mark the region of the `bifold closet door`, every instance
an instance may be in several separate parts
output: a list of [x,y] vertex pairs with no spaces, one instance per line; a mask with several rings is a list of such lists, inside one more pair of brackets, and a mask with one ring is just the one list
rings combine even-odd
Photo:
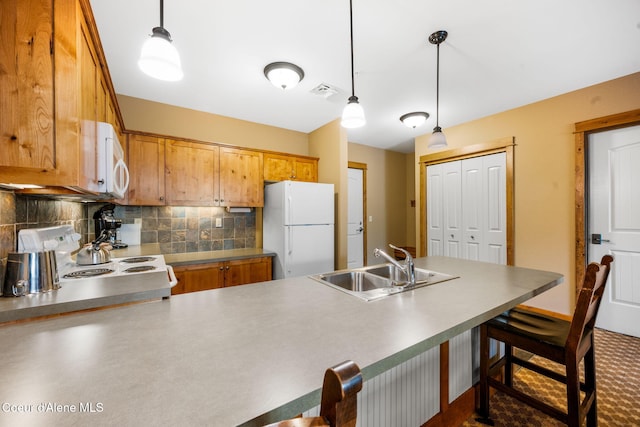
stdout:
[[506,264],[506,153],[488,155],[427,166],[427,229],[428,255],[441,255],[502,264]]

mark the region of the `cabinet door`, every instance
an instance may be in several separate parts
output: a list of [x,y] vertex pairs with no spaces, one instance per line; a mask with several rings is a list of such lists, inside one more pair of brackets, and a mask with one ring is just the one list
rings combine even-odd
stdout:
[[217,205],[218,195],[217,174],[219,150],[217,146],[183,141],[166,140],[166,189],[167,203],[171,205],[184,206],[212,206]]
[[309,159],[297,158],[295,161],[295,179],[299,181],[312,182],[318,182],[318,161],[315,159]]
[[[54,71],[51,47],[53,32],[53,9],[51,0],[36,0],[27,2],[18,0],[1,0],[0,5],[0,24],[2,44],[0,51],[0,60],[2,71],[0,75],[0,138],[0,167],[15,167],[17,171],[21,169],[32,169],[42,174],[42,170],[49,170],[55,168],[54,115]],[[0,178],[7,173],[12,176],[9,170],[3,170]],[[13,174],[14,180],[6,182],[16,182]]]
[[272,154],[264,154],[264,180],[269,181],[280,181],[292,179],[295,174],[293,159],[289,156]]
[[128,165],[130,173],[130,183],[128,193],[128,202],[132,205],[143,205],[148,206],[161,205],[165,205],[165,177],[164,173],[165,157],[165,140],[160,138],[136,134],[130,134],[128,144]]
[[264,205],[264,195],[263,164],[262,153],[248,150],[237,149],[228,147],[220,147],[220,206],[241,207],[260,207]]
[[172,295],[183,293],[200,291],[205,290],[221,288],[224,286],[224,275],[225,277],[224,262],[215,263],[199,264],[190,266],[174,267],[174,272],[178,280],[178,284],[172,288]]
[[261,257],[257,258],[238,260],[234,260],[225,262],[225,287],[233,286],[272,280],[272,262],[271,257]]
[[314,158],[308,158],[298,157],[284,154],[264,153],[264,180],[269,181],[298,180],[296,181],[318,182],[318,160]]

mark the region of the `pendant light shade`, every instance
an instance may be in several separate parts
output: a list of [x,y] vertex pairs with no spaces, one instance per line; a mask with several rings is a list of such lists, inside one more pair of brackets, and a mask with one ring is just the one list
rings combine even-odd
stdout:
[[363,108],[359,103],[358,97],[355,96],[354,81],[354,63],[353,40],[353,23],[352,0],[350,0],[350,35],[351,57],[351,79],[352,93],[348,100],[348,102],[343,111],[341,122],[341,125],[346,128],[358,128],[365,125],[366,121]]
[[139,68],[146,74],[157,79],[167,81],[177,81],[183,79],[183,73],[179,54],[172,42],[170,34],[163,26],[163,0],[160,0],[160,26],[153,28],[151,37],[145,41],[143,45],[140,58],[138,62]]
[[361,105],[360,105],[356,96],[351,96],[348,101],[348,102],[343,111],[341,122],[341,125],[346,128],[358,128],[364,126],[366,122],[364,111]]
[[267,65],[264,69],[265,77],[276,87],[285,90],[291,89],[297,85],[304,77],[304,72],[301,68],[294,64],[286,62],[275,62]]
[[448,35],[447,31],[441,30],[431,34],[429,38],[429,43],[437,45],[437,79],[436,112],[436,125],[433,130],[433,132],[429,139],[428,144],[428,148],[442,148],[447,146],[446,138],[439,124],[439,48],[441,43],[445,41]]

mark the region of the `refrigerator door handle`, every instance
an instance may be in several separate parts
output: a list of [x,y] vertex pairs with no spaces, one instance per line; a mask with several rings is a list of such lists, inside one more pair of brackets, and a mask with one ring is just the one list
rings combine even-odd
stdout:
[[293,217],[293,211],[292,213],[293,208],[292,197],[290,196],[289,195],[287,199],[288,207],[287,211],[288,219],[288,225],[292,225]]

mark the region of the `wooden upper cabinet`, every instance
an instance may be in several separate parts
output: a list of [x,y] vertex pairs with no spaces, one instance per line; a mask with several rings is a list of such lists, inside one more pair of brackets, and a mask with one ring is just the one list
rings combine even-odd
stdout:
[[264,206],[264,183],[262,171],[264,166],[262,164],[263,160],[262,153],[249,150],[245,150],[227,147],[220,147],[220,206],[241,207],[260,207]]
[[166,165],[165,169],[167,204],[171,205],[202,206],[210,206],[219,205],[218,173],[219,155],[219,147],[210,144],[181,141],[167,140],[166,147]]
[[316,158],[272,153],[264,153],[264,181],[271,181],[295,180],[299,181],[314,182],[318,182],[318,159]]
[[[106,106],[110,102],[105,98],[115,98],[110,79],[103,66],[105,61],[90,6],[89,0],[1,0],[0,5],[0,37],[2,44],[0,51],[0,89],[2,94],[0,103],[0,182],[5,182],[84,189],[92,178],[85,175],[84,145],[95,142],[95,120],[110,120]],[[116,101],[111,99],[112,118],[121,133],[122,129]]]
[[128,203],[131,205],[141,205],[150,206],[165,205],[165,140],[161,138],[137,134],[130,134],[128,137],[128,160],[127,162],[130,173],[130,183],[128,193]]
[[[26,2],[18,0],[1,0],[0,5],[0,37],[2,44],[0,51],[0,94],[0,153],[0,165],[4,168],[0,173],[0,182],[17,182],[10,177],[26,170],[32,170],[36,174],[41,171],[55,169],[54,110],[54,68],[52,51],[53,35],[53,8],[51,0],[43,0]],[[3,167],[12,167],[12,172]]]

